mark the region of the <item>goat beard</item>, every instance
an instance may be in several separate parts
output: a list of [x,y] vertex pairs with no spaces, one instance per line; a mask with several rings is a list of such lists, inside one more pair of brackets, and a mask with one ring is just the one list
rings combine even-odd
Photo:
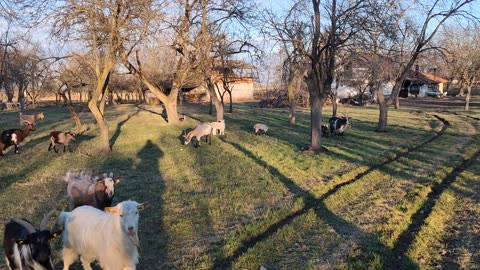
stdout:
[[140,243],[139,242],[138,232],[136,232],[132,234],[127,234],[129,239],[130,239],[135,246],[139,247]]

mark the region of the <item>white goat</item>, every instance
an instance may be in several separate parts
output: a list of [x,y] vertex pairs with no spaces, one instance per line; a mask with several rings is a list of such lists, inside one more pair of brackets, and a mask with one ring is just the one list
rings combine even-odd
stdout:
[[255,135],[259,135],[261,131],[262,131],[265,135],[268,130],[268,126],[264,124],[258,123],[254,125]]
[[150,204],[146,203],[141,204],[130,200],[119,203],[114,207],[107,207],[104,212],[90,206],[82,206],[77,208],[71,212],[61,212],[58,220],[59,224],[64,226],[63,241],[63,254],[64,270],[68,270],[70,265],[80,256],[83,266],[85,270],[92,270],[90,263],[97,259],[103,270],[135,270],[139,259],[138,247],[139,247],[138,229],[139,211],[147,208]]
[[225,127],[225,119],[214,122],[209,123],[211,124],[213,130],[212,134],[215,135],[224,135]]
[[194,127],[195,128],[188,133],[189,134],[184,134],[183,136],[185,139],[184,143],[185,145],[189,144],[191,140],[195,137],[196,138],[195,147],[201,146],[200,142],[202,137],[206,137],[207,143],[210,138],[209,144],[211,144],[212,128],[211,124],[208,122],[204,122]]

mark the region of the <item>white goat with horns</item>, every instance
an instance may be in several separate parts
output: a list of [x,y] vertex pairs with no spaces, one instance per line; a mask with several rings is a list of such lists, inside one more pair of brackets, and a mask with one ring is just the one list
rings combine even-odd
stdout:
[[85,270],[92,270],[90,263],[97,259],[103,270],[135,270],[139,259],[138,249],[139,245],[138,230],[139,211],[148,207],[149,203],[144,203],[140,204],[130,200],[119,203],[114,207],[106,207],[105,212],[90,206],[82,206],[75,209],[71,212],[62,212],[59,217],[59,224],[64,225],[63,244],[63,252],[64,270],[68,270],[70,265],[80,256],[83,266]]

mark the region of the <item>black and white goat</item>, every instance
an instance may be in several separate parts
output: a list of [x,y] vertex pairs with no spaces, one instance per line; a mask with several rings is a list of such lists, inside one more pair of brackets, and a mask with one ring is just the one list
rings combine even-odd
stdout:
[[343,134],[346,128],[352,127],[350,121],[351,118],[346,115],[340,118],[337,117],[333,117],[329,118],[329,126],[330,132],[332,136],[336,135],[340,135],[343,136]]
[[53,265],[51,257],[50,239],[55,238],[61,235],[62,231],[57,231],[52,233],[46,228],[49,219],[55,210],[53,210],[46,214],[41,222],[40,229],[36,230],[30,222],[24,219],[11,219],[5,226],[3,245],[7,264],[10,270],[24,269],[35,270],[53,270]]
[[64,181],[68,184],[67,188],[67,192],[69,204],[69,209],[72,210],[80,206],[89,205],[101,210],[112,205],[113,198],[115,194],[114,185],[120,182],[119,178],[113,179],[113,172],[108,175],[105,173],[100,176],[93,176],[93,172],[85,170],[78,173],[72,172],[68,172],[64,178]]
[[50,144],[48,150],[49,151],[50,151],[52,147],[57,154],[59,152],[58,151],[55,147],[56,143],[57,144],[63,145],[63,152],[65,152],[67,147],[68,147],[69,151],[72,152],[72,150],[69,145],[69,143],[73,140],[75,140],[76,135],[75,133],[58,131],[52,131],[50,134]]
[[26,124],[25,128],[23,129],[11,129],[3,131],[0,136],[0,156],[3,156],[3,151],[5,150],[12,145],[16,146],[15,147],[15,153],[19,154],[18,148],[18,144],[19,144],[29,135],[30,131],[35,130],[33,124]]

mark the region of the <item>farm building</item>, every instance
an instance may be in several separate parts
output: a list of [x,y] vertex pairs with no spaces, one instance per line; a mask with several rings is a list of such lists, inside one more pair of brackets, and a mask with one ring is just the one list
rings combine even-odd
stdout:
[[[214,77],[214,81],[217,92],[217,98],[224,94],[224,100],[227,101],[229,100],[228,92],[225,92],[225,87],[231,88],[232,98],[233,101],[240,101],[253,100],[254,85],[253,84],[253,66],[242,61],[234,60],[230,60],[222,64],[218,62],[217,63],[216,73]],[[205,84],[201,79],[192,79],[192,81],[186,84],[182,89],[186,100],[200,102],[210,102],[210,96]]]
[[418,64],[415,69],[416,70],[411,70],[404,82],[401,90],[399,95],[400,97],[417,96],[423,97],[428,96],[440,97],[445,95],[444,90],[444,85],[449,81],[436,75],[431,73],[419,71]]

